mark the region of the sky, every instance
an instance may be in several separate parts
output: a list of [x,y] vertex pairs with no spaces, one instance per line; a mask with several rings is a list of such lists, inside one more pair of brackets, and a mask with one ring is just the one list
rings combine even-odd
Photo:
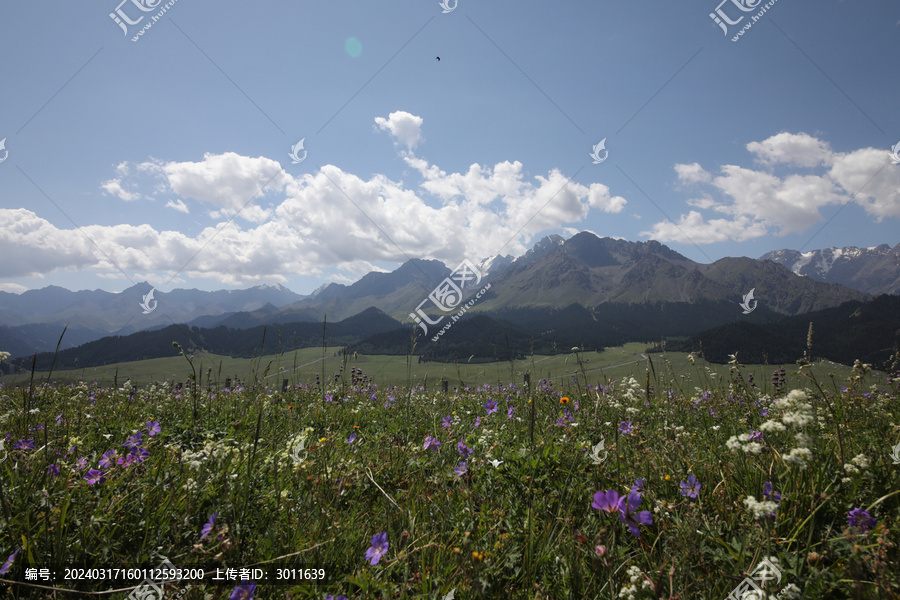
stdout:
[[0,8],[0,35],[5,47],[0,76],[0,291],[19,292],[51,285],[118,292],[144,280],[163,292],[177,288],[230,289],[277,283],[304,295],[329,282],[351,283],[370,271],[390,271],[411,258],[438,259],[450,267],[500,254],[519,256],[546,235],[569,237],[582,230],[633,241],[658,240],[700,264],[728,256],[758,257],[771,250],[900,244],[900,165],[891,161],[892,148],[900,143],[900,4],[895,0],[699,0],[693,1],[573,0],[565,3],[460,0],[291,2],[268,0],[104,0],[84,2],[4,2]]

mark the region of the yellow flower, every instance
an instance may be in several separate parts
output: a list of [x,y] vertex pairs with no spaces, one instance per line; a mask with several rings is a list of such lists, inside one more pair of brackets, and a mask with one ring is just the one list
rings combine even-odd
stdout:
[[326,437],[323,437],[319,439],[319,441],[320,443],[326,441]]
[[670,475],[667,474],[665,477],[665,480],[668,481],[671,479]]
[[569,398],[564,396],[560,398],[560,403],[563,404],[567,404],[571,401],[570,400]]

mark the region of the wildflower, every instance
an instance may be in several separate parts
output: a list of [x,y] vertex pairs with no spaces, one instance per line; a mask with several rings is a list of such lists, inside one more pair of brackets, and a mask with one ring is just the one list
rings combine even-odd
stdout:
[[446,428],[448,428],[452,426],[453,419],[452,415],[447,415],[449,416],[444,417],[442,421],[442,426]]
[[102,456],[98,466],[105,469],[111,467],[114,463],[117,457],[117,452],[114,448],[104,453]]
[[142,438],[142,434],[139,432],[130,436],[129,436],[123,446],[130,449],[130,448],[137,447],[141,446],[143,441]]
[[253,600],[253,595],[257,587],[256,583],[246,580],[242,580],[240,584],[235,587],[232,593],[229,597],[230,600]]
[[631,489],[631,494],[642,494],[645,490],[645,486],[644,488],[645,483],[643,478],[637,478],[634,483]]
[[568,404],[570,401],[571,400],[567,397],[564,396],[560,398],[560,403],[566,405],[564,404]]
[[860,508],[856,508],[849,512],[847,516],[849,526],[858,528],[863,533],[872,528],[875,524],[875,519],[865,510]]
[[357,438],[357,433],[355,432],[353,432],[348,438],[347,442],[348,444],[352,444]]
[[341,595],[337,596],[329,595],[327,596],[326,596],[325,600],[348,600],[345,596]]
[[481,420],[481,416],[478,416],[476,419],[474,426],[476,428],[478,428],[480,426]]
[[104,472],[94,469],[90,469],[84,478],[89,485],[100,484],[104,483],[106,478]]
[[753,496],[748,496],[743,502],[748,511],[753,514],[754,518],[773,517],[774,513],[777,509],[777,504],[773,501],[769,500],[765,501],[759,501]]
[[781,494],[775,490],[773,493],[773,487],[771,482],[768,481],[764,483],[763,494],[766,499],[775,501],[776,502],[781,502]]
[[626,435],[630,434],[632,430],[632,425],[631,421],[623,421],[618,428],[620,432]]
[[748,441],[759,442],[763,442],[763,432],[756,430],[751,430],[748,436]]
[[467,471],[467,464],[465,461],[461,461],[458,465],[454,470],[454,472],[457,476],[461,476],[465,474]]
[[161,427],[157,421],[147,421],[147,427],[148,435],[152,437],[161,432]]
[[466,446],[462,440],[460,440],[457,445],[458,451],[459,453],[464,459],[473,454],[473,450]]
[[628,526],[631,532],[635,537],[639,537],[638,525],[650,525],[653,521],[650,511],[645,510],[641,512],[637,510],[641,502],[641,496],[638,494],[630,494],[627,498],[627,500],[623,499],[619,508],[620,520]]
[[812,455],[811,451],[808,448],[802,447],[792,449],[790,453],[784,458],[784,462],[790,465],[798,466],[803,469],[807,466],[808,462]]
[[436,451],[440,446],[441,444],[437,439],[430,436],[426,436],[424,445],[423,447],[425,450],[432,449]]
[[507,419],[511,419],[513,417],[515,408],[514,406],[509,406],[511,407],[508,407],[507,415]]
[[483,407],[487,412],[488,415],[497,412],[497,401],[490,399],[484,403]]
[[698,496],[701,485],[696,479],[693,474],[688,477],[687,482],[683,481],[680,483],[681,491],[681,495],[684,497],[697,498]]
[[80,470],[86,468],[88,463],[86,458],[79,458],[76,462],[75,468],[76,470]]
[[51,476],[55,477],[59,476],[60,472],[60,468],[59,466],[54,464],[50,464],[46,469],[46,473],[51,475]]
[[214,526],[215,520],[217,516],[217,513],[213,512],[208,521],[201,530],[200,540],[203,540],[212,530]]
[[34,439],[20,439],[13,447],[13,449],[30,450],[34,450]]
[[14,560],[21,548],[18,548],[13,554],[9,556],[6,562],[0,568],[0,575],[6,575],[11,567]]
[[751,454],[758,455],[762,448],[761,443],[752,440],[751,435],[746,433],[738,436],[731,436],[725,445],[733,452],[743,451],[743,452]]
[[618,493],[614,490],[608,490],[605,492],[596,492],[593,497],[592,507],[598,510],[607,512],[612,514],[618,511],[625,500],[625,497],[619,497]]
[[63,415],[61,412],[56,418],[56,420],[57,424],[61,424],[63,419]]
[[497,459],[493,459],[488,461],[494,468],[498,468],[500,464],[501,464],[505,461],[495,460]]
[[366,559],[369,560],[371,565],[376,565],[386,553],[389,547],[389,545],[386,532],[382,532],[374,535],[371,539],[371,545],[365,554]]

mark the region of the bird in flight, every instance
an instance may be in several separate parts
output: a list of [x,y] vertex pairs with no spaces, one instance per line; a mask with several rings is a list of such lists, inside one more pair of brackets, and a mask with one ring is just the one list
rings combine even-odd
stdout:
[[438,57],[437,55],[436,60],[439,61],[441,60],[439,56]]

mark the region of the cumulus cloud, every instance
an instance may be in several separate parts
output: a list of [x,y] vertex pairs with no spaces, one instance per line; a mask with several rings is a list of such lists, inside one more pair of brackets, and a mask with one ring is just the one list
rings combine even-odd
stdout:
[[173,200],[175,201],[169,200],[164,206],[168,208],[172,208],[177,211],[182,213],[189,214],[189,210],[185,203],[179,199]]
[[0,210],[0,228],[6,220],[17,225],[0,233],[0,250],[27,258],[0,265],[0,277],[35,275],[59,268],[90,268],[100,273],[137,272],[212,278],[226,285],[249,285],[262,282],[284,282],[293,275],[320,276],[326,268],[332,280],[354,280],[383,263],[401,263],[411,258],[434,258],[454,266],[464,259],[476,261],[498,253],[519,255],[529,248],[536,236],[580,223],[592,211],[620,214],[628,202],[602,183],[574,183],[556,168],[539,176],[525,176],[522,163],[503,161],[491,166],[474,163],[461,173],[445,171],[412,153],[412,149],[421,139],[422,118],[399,111],[376,122],[410,150],[401,151],[402,160],[420,176],[412,185],[380,174],[363,177],[329,164],[314,172],[292,176],[274,159],[242,156],[233,152],[204,155],[202,161],[123,163],[116,168],[122,188],[130,175],[153,187],[153,194],[170,195],[165,207],[188,215],[188,198],[200,204],[211,221],[208,227],[189,236],[177,231],[155,229],[149,225],[89,226],[79,230],[58,228],[29,210],[18,214]]
[[142,197],[140,193],[127,191],[122,186],[120,178],[116,178],[106,181],[101,184],[101,188],[105,194],[113,195],[125,201],[132,201],[140,199]]
[[406,146],[409,151],[414,150],[417,145],[424,140],[421,131],[421,127],[423,123],[423,119],[404,111],[396,111],[389,114],[388,118],[376,117],[375,120],[376,125],[383,131],[387,131],[394,137],[396,142]]
[[672,241],[706,243],[730,240],[743,241],[771,234],[784,235],[803,232],[822,220],[821,208],[853,202],[876,220],[900,217],[900,169],[889,168],[888,150],[865,148],[846,153],[833,152],[827,143],[807,134],[780,133],[760,142],[750,142],[746,147],[763,167],[756,169],[733,165],[723,165],[715,177],[696,163],[690,165],[678,164],[675,168],[680,183],[688,185],[706,185],[713,189],[699,198],[688,200],[687,205],[715,214],[705,214],[694,209],[680,216],[676,224],[669,221],[655,223],[650,229],[641,233],[663,242]]

